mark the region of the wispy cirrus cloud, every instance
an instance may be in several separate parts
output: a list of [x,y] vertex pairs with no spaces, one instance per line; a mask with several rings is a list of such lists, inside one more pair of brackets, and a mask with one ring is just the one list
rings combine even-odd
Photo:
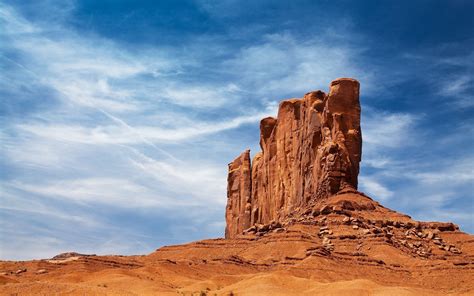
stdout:
[[79,125],[58,125],[35,123],[16,125],[17,129],[36,136],[61,141],[100,145],[109,144],[141,144],[144,140],[154,142],[169,142],[176,143],[184,140],[188,141],[195,138],[236,128],[244,124],[255,123],[266,116],[276,114],[268,111],[251,115],[236,117],[219,122],[199,123],[190,124],[182,127],[163,128],[151,126],[135,126],[131,128],[124,126],[111,125],[90,127]]
[[385,201],[392,197],[394,194],[392,191],[387,188],[373,177],[361,176],[359,179],[360,185],[360,189],[365,192],[371,196],[373,196],[381,200],[381,201]]
[[451,220],[462,223],[464,227],[472,227],[473,215],[463,210],[472,208],[472,203],[464,204],[473,191],[474,175],[472,156],[468,153],[462,154],[456,159],[444,157],[449,153],[456,153],[456,145],[463,145],[470,140],[466,135],[473,133],[463,125],[451,128],[448,134],[437,133],[435,137],[420,128],[420,123],[427,115],[400,114],[394,113],[388,114],[368,108],[373,114],[366,117],[366,123],[363,127],[364,151],[361,176],[359,178],[360,189],[392,208],[412,215],[415,219],[444,221]]
[[339,77],[356,77],[360,80],[365,94],[373,89],[372,73],[363,70],[353,57],[359,55],[364,51],[364,47],[354,47],[340,40],[351,40],[347,35],[343,38],[335,38],[328,32],[315,37],[302,40],[296,38],[289,33],[273,34],[265,35],[259,43],[241,49],[234,58],[224,62],[227,68],[234,73],[238,73],[247,89],[255,89],[260,96],[278,96],[291,94],[300,96],[304,92],[315,89],[326,90],[330,82]]
[[[407,61],[416,63],[418,71],[414,73],[421,76],[421,81],[430,85],[432,95],[445,107],[454,108],[472,108],[474,104],[472,72],[474,71],[474,51],[466,49],[465,45],[454,43],[446,43],[422,52],[418,54],[405,53],[402,58]],[[455,54],[451,53],[454,49],[458,49]]]

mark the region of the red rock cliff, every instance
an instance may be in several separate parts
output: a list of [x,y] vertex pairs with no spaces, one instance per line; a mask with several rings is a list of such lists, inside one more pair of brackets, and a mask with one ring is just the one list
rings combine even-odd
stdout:
[[362,141],[360,123],[359,82],[353,79],[341,78],[331,82],[329,94],[319,91],[307,93],[303,98],[285,100],[280,103],[277,118],[268,117],[261,120],[260,127],[260,144],[262,151],[256,154],[251,164],[249,149],[229,164],[226,216],[226,238],[232,238],[254,224],[267,224],[273,221],[282,221],[297,209],[305,208],[316,200],[323,199],[347,188],[357,188],[357,181],[361,156]]

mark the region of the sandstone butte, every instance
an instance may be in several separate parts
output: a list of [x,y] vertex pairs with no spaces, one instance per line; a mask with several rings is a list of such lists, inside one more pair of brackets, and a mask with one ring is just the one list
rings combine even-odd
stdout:
[[228,197],[226,213],[226,238],[233,238],[252,225],[269,223],[273,221],[283,221],[303,208],[307,208],[318,200],[325,199],[343,190],[356,190],[361,157],[362,141],[360,123],[359,82],[353,79],[344,78],[336,80],[331,83],[329,94],[319,91],[307,93],[302,99],[285,100],[280,103],[277,118],[269,117],[262,120],[260,124],[260,144],[262,152],[256,154],[251,164],[249,150],[245,151],[229,165],[228,186]]
[[328,95],[320,91],[310,92],[300,99],[283,100],[280,104],[277,118],[264,118],[260,125],[260,145],[262,150],[251,159],[247,150],[229,164],[225,238],[203,240],[182,245],[163,247],[148,255],[126,256],[111,255],[105,256],[66,253],[47,259],[28,261],[0,261],[0,295],[352,295],[474,295],[474,236],[460,231],[457,225],[447,222],[421,222],[385,207],[357,190],[357,180],[361,158],[362,137],[360,123],[359,82],[352,79],[343,78],[332,81]]

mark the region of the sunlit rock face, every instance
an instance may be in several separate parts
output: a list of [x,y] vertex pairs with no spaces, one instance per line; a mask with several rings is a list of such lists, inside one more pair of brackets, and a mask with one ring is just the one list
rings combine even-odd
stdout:
[[229,164],[227,203],[226,212],[226,238],[232,238],[254,224],[267,224],[273,221],[282,221],[319,199],[324,199],[344,189],[356,189],[361,157],[362,140],[360,122],[359,81],[347,78],[340,78],[330,83],[329,95],[319,90],[308,93],[302,98],[285,100],[280,103],[277,118],[268,117],[261,120],[260,127],[260,145],[262,150],[250,162],[250,150],[246,151]]

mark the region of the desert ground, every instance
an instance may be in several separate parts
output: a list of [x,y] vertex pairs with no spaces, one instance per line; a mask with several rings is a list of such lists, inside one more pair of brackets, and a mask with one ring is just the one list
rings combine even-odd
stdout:
[[69,253],[50,259],[27,261],[0,261],[0,294],[5,295],[350,295],[474,295],[474,237],[461,231],[453,223],[418,222],[405,215],[387,209],[363,194],[347,192],[332,197],[315,206],[318,210],[303,212],[283,223],[274,223],[253,228],[234,239],[209,239],[181,245],[163,247],[148,255],[134,256],[100,256]]

